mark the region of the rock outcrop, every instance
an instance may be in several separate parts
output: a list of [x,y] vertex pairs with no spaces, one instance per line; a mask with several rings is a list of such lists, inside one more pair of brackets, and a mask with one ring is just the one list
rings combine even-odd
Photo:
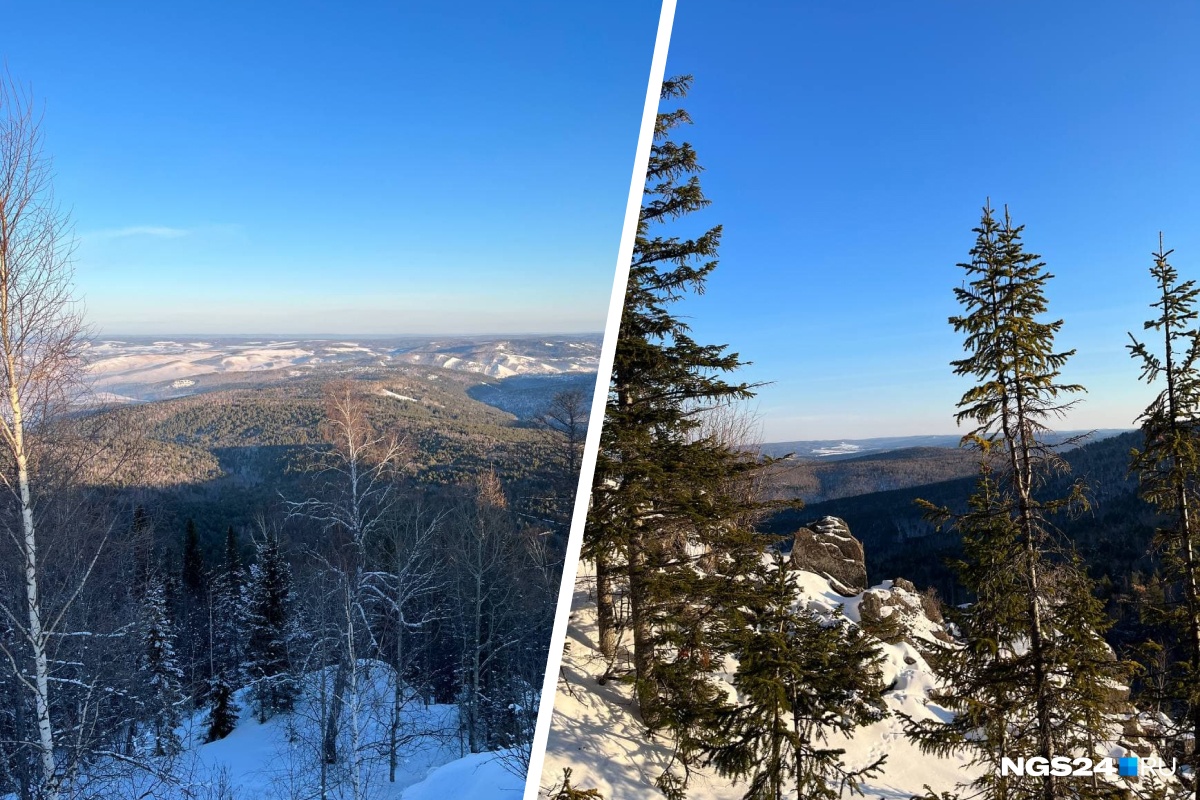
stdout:
[[790,559],[793,567],[818,574],[830,580],[834,590],[847,597],[859,594],[868,587],[863,544],[852,536],[848,527],[842,519],[828,516],[800,528],[794,535]]
[[940,607],[935,597],[928,593],[919,593],[910,581],[900,578],[893,581],[888,581],[865,592],[859,604],[858,609],[863,629],[884,639],[903,640],[920,648],[920,640],[935,640],[948,643],[953,639],[946,630]]

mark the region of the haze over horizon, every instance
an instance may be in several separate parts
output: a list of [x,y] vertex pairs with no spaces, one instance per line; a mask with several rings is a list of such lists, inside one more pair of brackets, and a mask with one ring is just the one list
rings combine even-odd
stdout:
[[359,333],[333,332],[307,333],[285,332],[235,332],[212,334],[193,331],[171,331],[143,334],[124,331],[104,332],[91,337],[93,341],[109,340],[125,337],[132,339],[147,339],[162,336],[165,341],[182,338],[241,339],[254,338],[290,339],[297,338],[316,340],[336,339],[346,337],[389,340],[394,339],[456,338],[473,339],[551,337],[560,336],[572,338],[581,337],[603,337],[603,330],[587,330],[575,332],[553,331],[530,331],[463,333],[459,332],[437,333],[415,333],[411,332],[389,333]]

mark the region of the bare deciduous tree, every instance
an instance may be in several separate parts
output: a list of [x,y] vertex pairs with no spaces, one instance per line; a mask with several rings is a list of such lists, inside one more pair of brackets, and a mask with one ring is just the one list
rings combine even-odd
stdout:
[[572,486],[577,480],[590,410],[590,399],[581,390],[569,390],[555,393],[541,419],[546,426],[564,435],[564,451],[565,473]]
[[378,559],[381,568],[368,573],[365,588],[392,628],[390,654],[394,671],[391,704],[386,724],[388,735],[389,782],[395,782],[401,747],[407,738],[402,730],[404,708],[413,695],[405,690],[406,672],[412,661],[411,649],[405,645],[413,634],[422,633],[444,614],[435,601],[446,589],[444,570],[439,562],[436,538],[442,532],[448,512],[433,507],[417,496],[399,519],[392,519],[380,539]]
[[507,500],[495,472],[487,472],[477,479],[474,495],[460,504],[454,527],[452,547],[449,557],[454,573],[454,581],[451,590],[461,632],[462,660],[460,669],[463,683],[459,704],[461,724],[470,752],[477,753],[487,748],[484,715],[488,703],[486,679],[495,662],[502,658],[506,650],[520,644],[519,626],[504,618],[515,614],[517,589],[514,581],[505,579],[511,576],[520,540],[515,534]]
[[368,583],[366,554],[369,543],[397,501],[395,477],[406,449],[398,436],[377,430],[369,415],[369,400],[353,381],[334,381],[325,387],[325,416],[320,430],[328,448],[314,452],[317,475],[325,479],[318,496],[288,504],[290,517],[302,517],[320,524],[328,532],[335,551],[318,555],[337,578],[342,610],[338,662],[325,733],[324,756],[327,763],[338,762],[337,743],[339,722],[347,699],[354,709],[359,654],[374,654],[379,648],[366,607]]
[[17,662],[23,655],[6,648],[6,655],[24,687],[33,694],[43,794],[52,798],[58,795],[58,767],[55,755],[56,731],[51,712],[51,670],[49,644],[74,597],[50,615],[43,602],[36,513],[31,476],[34,471],[36,429],[58,414],[78,394],[83,330],[81,315],[72,297],[71,253],[73,245],[69,221],[54,201],[49,160],[43,153],[39,118],[28,93],[9,79],[0,82],[0,368],[3,374],[3,398],[0,402],[0,434],[6,459],[0,479],[10,494],[9,509],[18,520],[4,526],[22,553],[25,603],[23,614],[4,604],[0,609],[27,649],[33,669],[22,669]]

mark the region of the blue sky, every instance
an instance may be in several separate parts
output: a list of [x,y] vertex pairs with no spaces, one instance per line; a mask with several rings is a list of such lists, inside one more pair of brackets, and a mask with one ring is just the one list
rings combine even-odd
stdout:
[[587,4],[542,1],[523,3],[354,3],[5,3],[0,55],[14,79],[29,85],[43,105],[47,149],[55,160],[57,197],[73,216],[79,241],[75,277],[91,322],[103,333],[329,333],[560,332],[600,330],[606,313],[657,25],[658,3],[640,0]]
[[667,74],[694,73],[697,82],[685,103],[696,123],[687,133],[707,170],[702,181],[713,204],[697,222],[725,224],[721,263],[704,296],[685,305],[699,341],[727,342],[753,363],[745,377],[773,381],[757,398],[766,441],[954,432],[953,407],[966,387],[947,364],[961,354],[961,339],[945,321],[958,310],[953,299],[984,200],[1009,205],[1031,251],[1042,254],[1055,278],[1047,287],[1052,315],[1066,319],[1058,344],[1079,350],[1064,376],[1089,388],[1085,401],[1061,427],[1129,427],[1151,395],[1124,349],[1128,331],[1140,332],[1153,292],[1147,272],[1160,228],[1183,276],[1200,277],[1200,64],[1194,54],[1200,35],[1200,5],[1193,3],[1064,2],[756,3],[735,14],[715,0],[684,0],[676,16]]

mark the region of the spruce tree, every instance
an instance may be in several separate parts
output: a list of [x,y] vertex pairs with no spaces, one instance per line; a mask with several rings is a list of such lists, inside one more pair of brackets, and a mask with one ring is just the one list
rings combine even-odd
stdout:
[[179,752],[181,743],[175,731],[180,722],[180,707],[183,701],[180,683],[183,674],[177,663],[173,641],[175,632],[169,618],[162,579],[155,575],[150,578],[142,601],[140,626],[141,652],[139,671],[142,683],[146,690],[145,703],[145,715],[153,730],[154,744],[153,753],[158,756],[171,755]]
[[195,700],[204,701],[211,675],[209,669],[211,655],[208,651],[210,641],[207,575],[195,521],[189,518],[186,522],[179,579],[178,609],[176,618],[179,622],[181,655],[187,693]]
[[[1161,390],[1137,420],[1143,433],[1143,448],[1132,452],[1131,468],[1139,477],[1141,496],[1167,515],[1168,523],[1156,531],[1155,546],[1162,555],[1165,576],[1180,598],[1169,604],[1163,592],[1160,615],[1179,632],[1182,653],[1176,668],[1167,674],[1166,696],[1193,742],[1200,742],[1200,555],[1197,551],[1196,510],[1200,505],[1200,331],[1197,327],[1196,304],[1200,291],[1193,280],[1183,281],[1168,259],[1173,252],[1164,249],[1161,232],[1151,272],[1159,297],[1152,305],[1157,315],[1144,323],[1144,330],[1154,330],[1162,336],[1162,356],[1156,354],[1131,334],[1130,354],[1141,363],[1141,379],[1152,385],[1161,383]],[[1200,800],[1200,781],[1195,781],[1193,793]]]
[[732,681],[738,696],[737,703],[718,714],[714,739],[704,748],[708,760],[724,777],[749,778],[745,800],[782,800],[785,796],[834,800],[842,795],[842,786],[857,792],[862,780],[879,772],[887,756],[858,769],[847,769],[841,760],[845,750],[826,746],[830,733],[850,734],[857,728],[884,718],[880,669],[882,657],[877,646],[860,629],[849,624],[838,614],[828,621],[797,605],[797,573],[788,560],[777,553],[772,562],[766,562],[756,579],[760,587],[753,605],[747,611],[746,630],[736,650],[739,665]]
[[235,530],[231,526],[227,529],[224,560],[211,580],[212,652],[212,666],[214,673],[223,673],[229,681],[237,681],[240,672],[243,646],[243,631],[246,621],[245,577]]
[[198,533],[194,520],[189,518],[186,522],[182,559],[181,578],[181,583],[183,590],[190,598],[202,598],[206,590],[206,576],[203,556],[200,549]]
[[235,729],[240,709],[234,698],[235,691],[226,674],[218,672],[210,682],[208,693],[209,703],[209,712],[206,722],[207,727],[206,741],[211,742],[227,737]]
[[291,578],[290,568],[282,552],[276,535],[267,532],[256,545],[256,559],[251,569],[247,615],[249,627],[246,656],[246,675],[253,686],[258,717],[262,723],[277,713],[291,710],[297,693],[297,687],[290,659],[290,646],[294,637]]
[[[1021,226],[1014,226],[1006,210],[1001,222],[986,204],[969,263],[961,264],[970,281],[954,291],[966,314],[949,318],[956,331],[965,334],[966,357],[952,362],[955,373],[977,381],[960,399],[957,420],[976,426],[963,438],[983,451],[980,481],[968,513],[955,520],[964,537],[964,563],[960,567],[961,580],[977,595],[975,604],[960,617],[962,648],[942,648],[940,663],[946,680],[936,699],[959,715],[950,723],[909,720],[909,733],[929,752],[969,751],[976,762],[992,764],[1002,755],[1025,754],[1046,757],[1092,753],[1113,734],[1111,685],[1124,673],[1100,635],[1109,625],[1078,558],[1054,536],[1050,515],[1085,503],[1079,482],[1065,497],[1045,498],[1034,493],[1050,474],[1067,468],[1047,442],[1048,422],[1069,410],[1075,401],[1066,399],[1084,389],[1062,381],[1060,371],[1074,351],[1055,351],[1054,340],[1064,321],[1042,321],[1048,306],[1044,288],[1051,277],[1039,256],[1024,251]],[[990,798],[1101,796],[1105,790],[1049,776],[1001,781],[992,773],[981,776],[975,783]]]
[[207,690],[208,716],[208,742],[222,738],[230,733],[236,723],[239,709],[234,700],[234,692],[242,677],[242,629],[245,623],[246,611],[243,590],[244,582],[236,533],[231,525],[227,531],[224,560],[211,581],[211,642],[210,665],[211,676]]
[[[672,138],[679,127],[691,121],[683,109],[658,115],[617,345],[585,539],[586,554],[596,565],[601,650],[611,657],[615,650],[613,592],[622,586],[628,590],[636,696],[642,719],[651,730],[667,728],[674,735],[685,763],[696,754],[723,699],[709,676],[718,669],[730,645],[731,616],[742,604],[749,585],[739,578],[754,569],[761,553],[761,540],[742,522],[757,506],[738,484],[761,466],[753,456],[702,430],[705,411],[754,395],[752,384],[727,381],[724,376],[744,364],[726,345],[698,344],[671,305],[689,294],[703,294],[706,280],[715,268],[722,227],[714,226],[692,239],[655,233],[662,226],[709,206],[698,181],[701,170],[691,145]],[[691,76],[665,80],[662,91],[664,100],[685,96]],[[682,792],[682,781],[669,773],[658,784],[669,795]]]

